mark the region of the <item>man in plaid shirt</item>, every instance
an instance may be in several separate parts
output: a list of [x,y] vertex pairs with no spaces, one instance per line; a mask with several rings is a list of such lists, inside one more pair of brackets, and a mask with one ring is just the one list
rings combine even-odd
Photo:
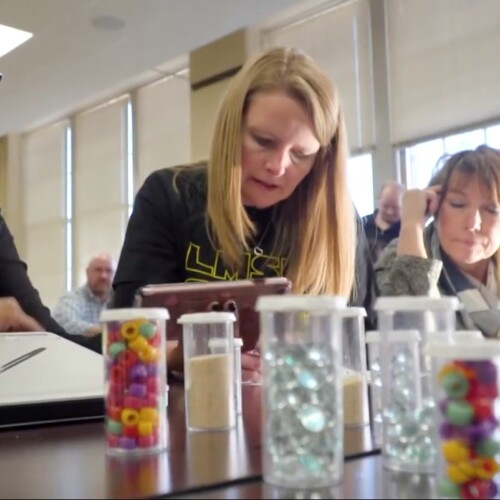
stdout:
[[111,288],[115,267],[112,257],[106,253],[100,253],[91,258],[86,271],[87,283],[75,290],[67,293],[60,299],[53,312],[53,316],[68,334],[92,336],[102,333],[99,319],[101,312],[109,301],[111,296]]

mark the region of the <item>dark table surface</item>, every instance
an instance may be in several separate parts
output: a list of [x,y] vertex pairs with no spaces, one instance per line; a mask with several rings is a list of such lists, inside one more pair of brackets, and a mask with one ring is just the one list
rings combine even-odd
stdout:
[[[344,477],[342,483],[335,487],[327,489],[305,490],[291,490],[266,484],[260,479],[238,481],[222,487],[218,486],[188,490],[179,495],[175,495],[176,498],[205,499],[248,499],[252,498],[285,499],[378,499],[382,498],[393,499],[415,499],[432,498],[433,492],[433,476],[390,471],[382,467],[381,455],[377,455],[346,461],[344,469]],[[170,494],[163,497],[168,498]]]
[[[168,413],[169,431],[169,449],[164,453],[138,458],[111,457],[106,455],[104,427],[103,422],[70,423],[0,431],[0,497],[23,498],[132,498],[179,493],[206,487],[224,486],[231,482],[256,481],[247,487],[258,489],[262,471],[261,460],[261,436],[260,387],[243,386],[243,414],[236,429],[228,432],[187,433],[185,428],[184,393],[182,385],[173,383],[170,388]],[[352,458],[375,453],[369,426],[345,429],[345,455]],[[373,466],[364,466],[373,473]],[[357,481],[355,472],[352,481]]]

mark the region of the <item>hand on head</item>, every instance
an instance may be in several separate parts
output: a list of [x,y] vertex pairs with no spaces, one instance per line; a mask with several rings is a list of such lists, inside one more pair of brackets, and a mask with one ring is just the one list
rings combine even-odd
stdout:
[[43,331],[45,330],[35,319],[28,315],[23,311],[15,298],[10,297],[8,298],[0,298],[0,332],[19,331]]
[[424,226],[427,218],[435,214],[439,206],[441,186],[433,186],[426,189],[413,189],[406,191],[406,192],[403,198],[401,222],[404,225]]

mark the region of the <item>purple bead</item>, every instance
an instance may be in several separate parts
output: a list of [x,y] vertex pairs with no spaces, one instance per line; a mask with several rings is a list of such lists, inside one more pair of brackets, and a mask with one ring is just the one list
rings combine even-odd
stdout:
[[147,366],[148,376],[156,376],[158,373],[158,366],[154,364],[152,364]]
[[148,370],[144,364],[137,364],[130,369],[130,377],[135,381],[142,381],[146,379],[148,375]]
[[498,422],[494,417],[490,419],[483,421],[479,423],[470,425],[465,428],[466,438],[471,441],[476,442],[486,439],[492,435],[498,425]]
[[467,438],[467,429],[471,426],[467,427],[461,427],[455,426],[447,422],[443,422],[440,426],[439,431],[441,438],[444,439]]
[[476,375],[479,382],[487,384],[492,383],[496,383],[497,379],[497,367],[492,361],[486,360],[481,361],[471,361],[467,362],[467,366],[474,371]]
[[146,396],[147,392],[147,386],[143,384],[131,384],[129,387],[129,391],[128,391],[130,395],[138,398],[142,398]]
[[133,438],[124,437],[120,437],[118,441],[118,444],[120,448],[128,449],[129,450],[134,449],[137,447],[136,440]]
[[491,481],[490,484],[490,494],[489,498],[495,498],[497,495],[498,491],[498,487],[496,483],[497,482]]

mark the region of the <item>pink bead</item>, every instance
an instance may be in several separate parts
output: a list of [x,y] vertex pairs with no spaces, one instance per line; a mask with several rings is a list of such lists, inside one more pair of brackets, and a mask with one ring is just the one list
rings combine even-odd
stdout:
[[107,443],[109,447],[118,447],[119,443],[119,437],[115,435],[111,434],[108,434],[107,439]]
[[143,400],[139,398],[131,396],[126,396],[124,399],[124,406],[129,408],[138,409],[142,408],[144,405]]
[[147,448],[152,447],[156,445],[157,438],[153,435],[149,436],[142,436],[137,439],[137,443],[139,447],[143,448]]
[[147,381],[146,381],[148,392],[148,393],[153,394],[158,394],[159,392],[159,382],[158,378],[154,377],[148,377]]
[[152,394],[148,394],[145,399],[145,403],[144,406],[147,407],[152,407],[154,408],[158,407],[158,400],[157,396]]

